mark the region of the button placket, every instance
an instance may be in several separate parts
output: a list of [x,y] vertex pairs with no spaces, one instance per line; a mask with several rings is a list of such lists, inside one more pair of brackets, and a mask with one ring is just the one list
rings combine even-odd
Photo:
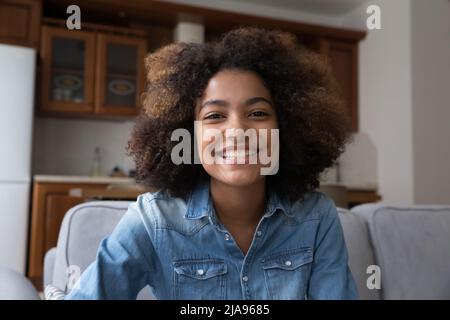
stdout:
[[249,284],[249,277],[245,274],[248,274],[249,268],[252,262],[253,258],[254,252],[262,239],[263,234],[262,230],[265,226],[264,216],[260,221],[257,226],[256,231],[249,249],[245,258],[244,259],[242,269],[242,278],[241,276],[242,284],[243,295],[245,299],[251,299],[250,289]]

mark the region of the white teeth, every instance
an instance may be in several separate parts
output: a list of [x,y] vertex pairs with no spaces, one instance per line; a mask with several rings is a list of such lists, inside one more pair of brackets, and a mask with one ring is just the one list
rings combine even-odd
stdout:
[[223,154],[223,158],[228,159],[241,158],[255,155],[258,152],[256,151],[251,151],[253,152],[245,151],[227,151],[227,152]]

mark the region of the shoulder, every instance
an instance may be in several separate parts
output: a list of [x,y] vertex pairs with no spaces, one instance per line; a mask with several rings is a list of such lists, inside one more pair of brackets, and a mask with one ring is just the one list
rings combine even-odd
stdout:
[[140,217],[148,229],[170,229],[184,233],[188,233],[195,221],[191,221],[185,218],[188,206],[186,200],[180,197],[173,197],[165,193],[157,191],[159,192],[148,192],[139,196],[133,206],[138,210]]
[[301,199],[292,202],[291,207],[291,212],[297,217],[303,219],[316,219],[320,220],[330,215],[337,215],[336,207],[333,200],[328,196],[322,192],[315,190],[306,193]]

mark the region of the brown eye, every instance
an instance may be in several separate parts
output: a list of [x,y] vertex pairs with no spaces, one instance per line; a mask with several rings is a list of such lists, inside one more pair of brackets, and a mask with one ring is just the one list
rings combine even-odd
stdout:
[[249,115],[253,116],[258,117],[263,117],[268,116],[268,113],[261,111],[254,111],[256,112],[253,112]]
[[203,119],[208,120],[214,120],[222,118],[222,115],[218,114],[219,113],[215,113],[213,114],[208,115]]

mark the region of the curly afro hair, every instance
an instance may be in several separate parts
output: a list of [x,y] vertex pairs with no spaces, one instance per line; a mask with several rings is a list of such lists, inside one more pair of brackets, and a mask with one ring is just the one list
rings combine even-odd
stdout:
[[210,177],[200,164],[174,164],[171,160],[171,150],[179,142],[171,140],[171,133],[178,128],[184,128],[194,135],[194,111],[197,99],[201,96],[210,78],[223,69],[236,69],[254,71],[259,75],[271,93],[277,113],[280,137],[280,158],[278,174],[267,177],[267,184],[280,195],[293,201],[302,198],[308,192],[318,187],[320,174],[327,168],[332,166],[343,150],[350,137],[350,124],[329,66],[320,56],[297,43],[295,36],[289,33],[252,27],[242,27],[224,34],[220,40],[204,44],[178,43],[168,45],[147,56],[145,60],[147,72],[147,87],[143,97],[143,108],[135,123],[127,149],[128,155],[132,156],[136,165],[136,180],[143,185],[166,192],[171,196],[184,197],[199,183]]

